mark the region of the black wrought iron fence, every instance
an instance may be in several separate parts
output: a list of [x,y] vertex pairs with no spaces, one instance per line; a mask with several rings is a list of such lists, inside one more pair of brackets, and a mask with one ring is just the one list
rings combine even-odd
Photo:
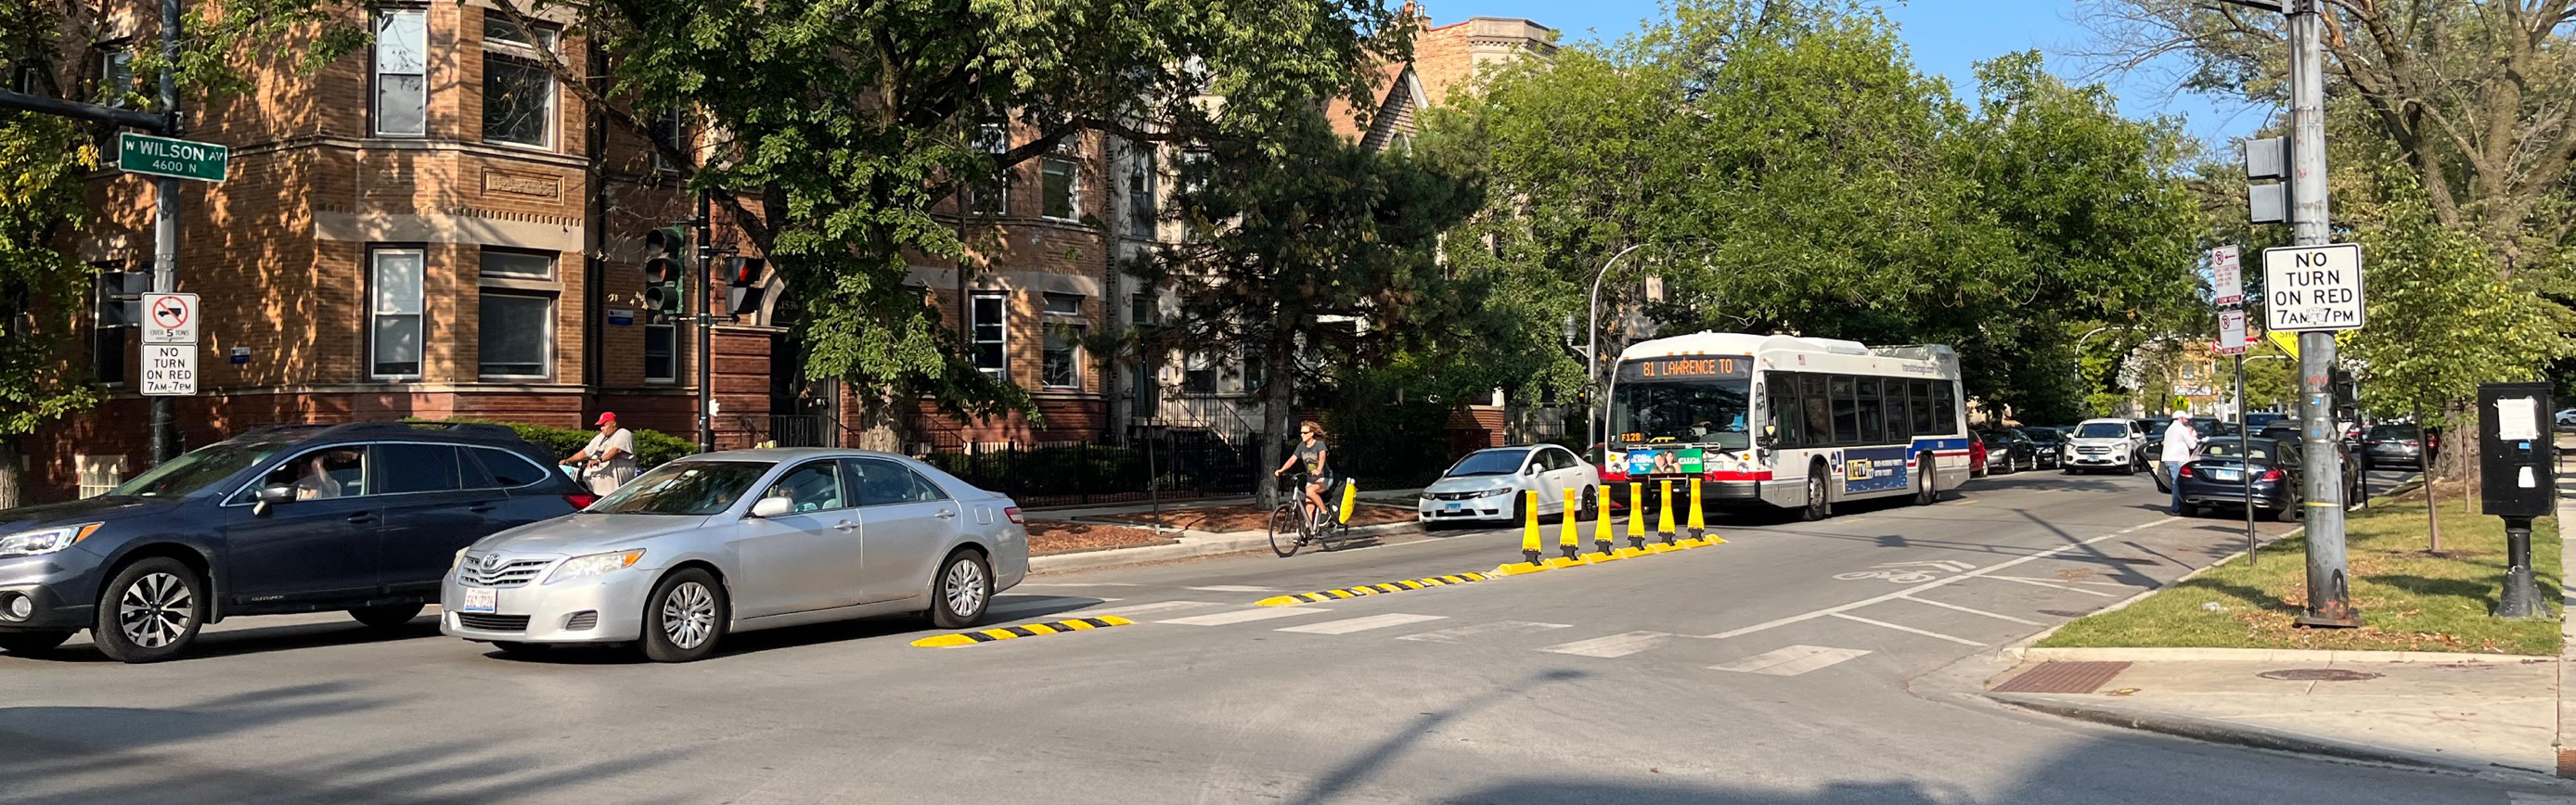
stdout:
[[1139,436],[1127,444],[1101,444],[1087,441],[1038,443],[1019,442],[981,443],[963,440],[952,434],[933,434],[929,441],[913,444],[912,450],[918,457],[978,487],[1010,495],[1024,507],[1054,506],[1248,494],[1252,491],[1257,457],[1250,450],[1201,433],[1164,432]]

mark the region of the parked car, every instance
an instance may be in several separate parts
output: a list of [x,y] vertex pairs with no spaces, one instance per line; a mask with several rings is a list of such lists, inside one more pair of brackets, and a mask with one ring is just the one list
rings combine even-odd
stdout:
[[2555,415],[2555,424],[2562,427],[2576,427],[2576,408],[2559,410]]
[[914,458],[870,451],[816,448],[773,448],[701,454],[658,466],[577,514],[492,535],[457,553],[440,597],[444,633],[526,654],[560,643],[637,643],[644,657],[664,663],[703,659],[730,633],[887,614],[924,613],[940,628],[965,628],[981,621],[994,595],[1023,581],[1030,566],[1025,521],[1011,498],[979,489]]
[[2002,472],[2009,473],[2037,468],[2037,444],[2015,429],[2002,428],[1979,432],[1980,440],[1984,442],[1989,455],[1990,466],[1999,465]]
[[2147,438],[2132,419],[2098,418],[2084,421],[2076,426],[2065,446],[2061,448],[2062,466],[2067,473],[2075,473],[2108,470],[2132,475],[2145,466],[2144,446]]
[[2058,468],[2062,466],[2066,446],[2069,441],[2068,433],[2072,429],[2046,426],[2021,427],[2022,433],[2034,442],[2039,468]]
[[2287,414],[2272,412],[2251,412],[2244,415],[2244,423],[2246,427],[2259,431],[2272,422],[2292,419]]
[[[2301,480],[2305,468],[2298,443],[2263,438],[2220,437],[2203,444],[2193,461],[2184,465],[2176,478],[2183,515],[2196,517],[2206,509],[2253,506],[2258,514],[2289,523],[2301,516],[2304,498]],[[2350,457],[2342,455],[2347,501],[2360,500],[2364,487]]]
[[[2146,442],[2142,447],[2145,463],[2150,468],[2159,492],[2169,492],[2169,473],[2162,459],[2166,431],[2170,428],[2171,419],[2164,419],[2156,429],[2146,432]],[[2203,440],[2219,437],[2230,437],[2238,435],[2233,423],[2223,423],[2213,418],[2196,417],[2189,420],[2191,429]]]
[[372,422],[266,428],[191,451],[90,500],[0,510],[0,650],[23,653],[51,650],[83,628],[107,657],[130,663],[165,660],[185,652],[205,625],[240,616],[344,610],[368,627],[391,628],[410,622],[438,593],[439,579],[458,550],[491,533],[572,513],[595,498],[552,466],[553,458],[504,427]]
[[1468,454],[1423,491],[1418,501],[1418,520],[1428,525],[1467,521],[1519,522],[1527,513],[1528,493],[1537,493],[1539,514],[1564,514],[1566,491],[1576,492],[1578,518],[1588,518],[1599,510],[1603,476],[1599,468],[1576,457],[1570,450],[1551,444],[1491,448]]
[[2370,427],[2362,439],[2359,459],[2365,471],[2390,468],[2423,469],[2428,458],[2437,453],[2438,441],[2427,439],[2421,427],[2414,424],[2381,424]]

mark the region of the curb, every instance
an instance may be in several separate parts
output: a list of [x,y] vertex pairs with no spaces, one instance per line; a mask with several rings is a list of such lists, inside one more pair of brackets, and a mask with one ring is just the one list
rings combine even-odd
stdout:
[[2171,735],[2201,741],[2405,766],[2486,773],[2503,772],[2551,779],[2545,771],[2401,751],[2292,733],[2268,728],[2143,710],[2078,703],[2024,694],[1988,692],[1984,697],[2013,707],[2081,721]]
[[2072,648],[2031,647],[2024,650],[2024,659],[2037,661],[2213,662],[2310,663],[2497,663],[2554,662],[2558,659],[2552,656],[2442,652],[2273,649],[2221,648],[2132,648],[2128,647]]

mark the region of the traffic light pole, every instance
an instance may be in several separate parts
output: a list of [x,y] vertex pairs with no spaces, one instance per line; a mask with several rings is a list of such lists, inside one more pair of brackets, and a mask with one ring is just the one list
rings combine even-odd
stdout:
[[[155,181],[153,291],[158,292],[175,292],[180,229],[181,180],[165,176]],[[166,134],[177,135],[176,116],[179,101],[175,71],[179,51],[178,36],[181,19],[180,0],[161,0],[160,46],[163,63],[158,82],[158,99],[161,110],[173,122]],[[175,457],[179,449],[175,425],[175,399],[168,396],[149,396],[148,426],[151,460],[156,466]]]
[[705,190],[697,192],[694,226],[696,257],[693,267],[698,282],[687,295],[695,316],[698,431],[697,438],[699,452],[711,452],[715,449],[713,427],[714,410],[711,383],[711,331],[713,320],[710,295],[715,287],[709,198]]
[[[2312,330],[2299,333],[2300,386],[2304,472],[2302,476],[2307,576],[2305,611],[2296,620],[2301,625],[2319,627],[2354,627],[2361,623],[2349,600],[2344,518],[2345,494],[2332,384],[2337,349],[2333,332]],[[2321,0],[2288,0],[2285,9],[2289,36],[2291,115],[2291,222],[2296,246],[2326,245],[2331,241],[2324,133]]]

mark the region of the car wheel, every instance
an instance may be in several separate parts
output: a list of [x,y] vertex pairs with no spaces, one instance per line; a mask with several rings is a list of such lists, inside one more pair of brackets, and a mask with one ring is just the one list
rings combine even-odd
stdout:
[[652,661],[670,663],[696,661],[712,653],[729,621],[729,604],[720,583],[705,569],[690,567],[670,574],[657,583],[647,601],[641,645],[643,654]]
[[425,607],[421,604],[401,604],[358,608],[349,611],[353,618],[370,629],[388,630],[408,625]]
[[2143,462],[2133,453],[2130,461],[2125,464],[2122,471],[2123,476],[2132,476],[2141,471]]
[[148,663],[171,659],[185,650],[199,633],[205,612],[204,585],[193,569],[175,559],[153,556],[127,566],[110,581],[102,595],[93,632],[94,642],[109,658],[128,663]]
[[1939,493],[1937,483],[1937,465],[1933,454],[1927,452],[1919,454],[1917,478],[1919,487],[1914,497],[1914,504],[1919,505],[1931,505],[1937,502]]
[[961,629],[973,626],[983,618],[993,594],[993,581],[987,560],[980,552],[970,549],[960,549],[947,558],[934,584],[934,600],[931,610],[933,624],[944,629]]
[[529,657],[549,653],[555,646],[551,644],[504,641],[497,641],[491,644],[505,655],[517,657]]
[[1597,520],[1600,515],[1600,502],[1598,489],[1589,485],[1581,491],[1581,507],[1577,519],[1584,521]]
[[0,632],[0,651],[23,656],[34,656],[50,651],[68,640],[73,633],[70,629],[26,632]]
[[1825,472],[1823,466],[1817,466],[1812,469],[1807,482],[1805,503],[1800,512],[1802,519],[1809,521],[1819,521],[1831,517],[1832,509],[1829,498]]
[[2275,521],[2285,523],[2296,522],[2299,518],[2303,506],[2295,502],[2290,505],[2268,513]]

